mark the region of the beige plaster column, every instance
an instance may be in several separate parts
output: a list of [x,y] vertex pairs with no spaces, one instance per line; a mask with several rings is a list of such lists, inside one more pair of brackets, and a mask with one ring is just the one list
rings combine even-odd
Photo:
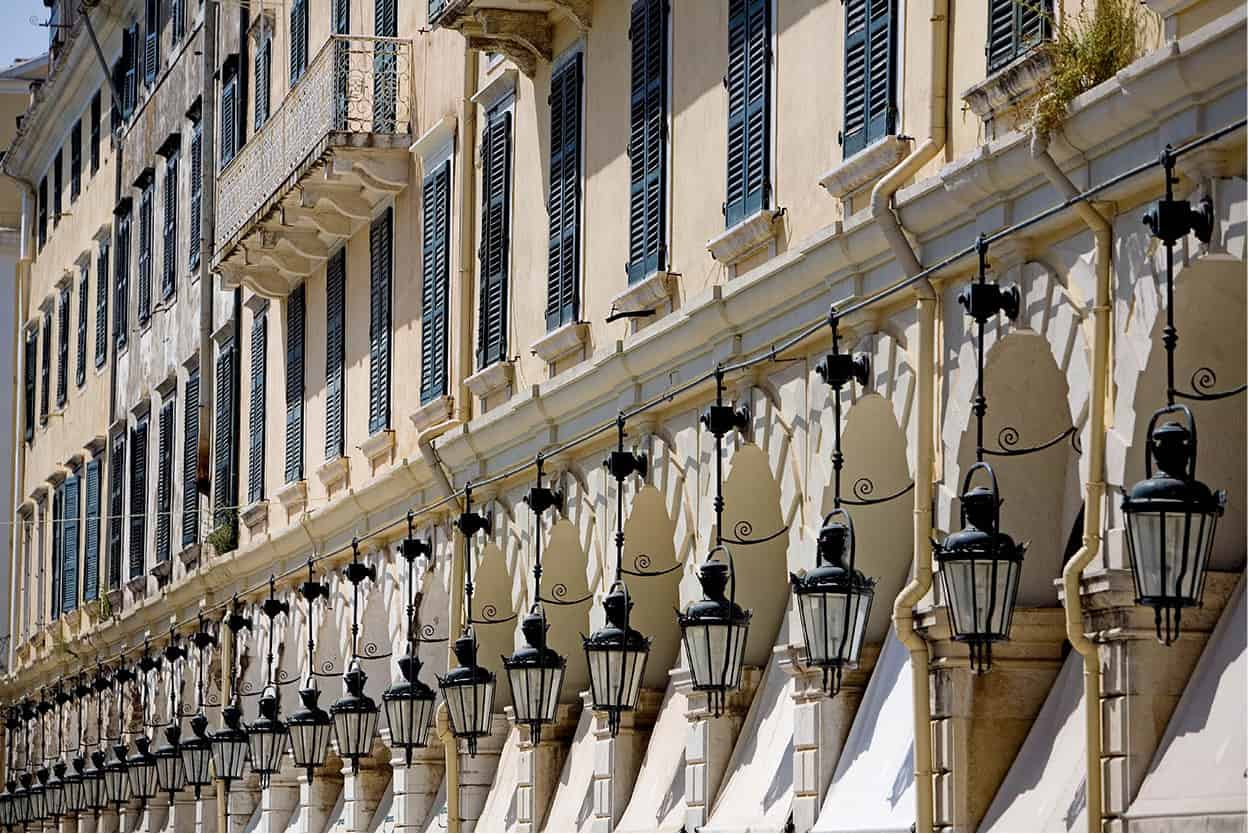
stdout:
[[362,759],[355,765],[345,760],[342,767],[344,804],[343,813],[347,831],[368,831],[390,778],[389,768],[386,764],[389,757],[388,751],[375,740],[372,755]]
[[711,713],[707,693],[693,691],[687,669],[674,672],[672,676],[677,686],[687,693],[688,705],[686,716],[689,723],[686,746],[686,830],[696,830],[705,825],[754,694],[761,679],[761,669],[748,666],[742,670],[742,685],[736,692],[729,694],[722,713],[717,717]]
[[91,811],[85,811],[77,815],[76,820],[76,826],[73,830],[82,834],[94,834],[97,829],[97,816],[95,812]]
[[227,797],[227,816],[229,831],[243,831],[247,826],[260,800],[259,776],[249,773],[241,779],[231,783]]
[[478,751],[476,756],[469,756],[462,745],[459,752],[460,772],[460,803],[461,831],[466,832],[474,831],[493,783],[504,745],[513,727],[503,713],[493,715],[491,735],[478,741]]
[[306,773],[298,774],[300,813],[298,823],[293,830],[305,833],[326,831],[331,823],[329,817],[332,812],[343,787],[343,779],[340,773],[340,761],[331,757],[325,766],[315,771],[313,782],[309,783]]
[[167,826],[170,814],[168,794],[158,794],[157,796],[147,800],[143,807],[141,830],[147,832],[163,831]]
[[112,834],[120,831],[119,817],[114,806],[98,813],[95,830],[104,834]]
[[[194,831],[196,827],[196,809],[193,789],[175,792],[166,818],[165,831],[172,832],[183,832]],[[169,797],[166,793],[166,802]]]
[[[444,751],[435,734],[430,732],[429,746],[412,750],[410,765],[403,749],[392,749],[390,761],[392,775],[393,805],[396,832],[412,834],[424,831],[424,826],[432,810],[445,773]],[[383,738],[389,733],[385,729]]]
[[615,738],[611,738],[606,717],[599,715],[594,716],[593,735],[595,745],[593,799],[593,814],[589,826],[593,832],[613,832],[630,799],[664,694],[661,690],[643,689],[640,694],[637,710],[622,714],[618,733]]
[[299,805],[300,793],[297,770],[292,767],[284,766],[279,772],[271,776],[269,786],[261,790],[261,815],[259,826],[261,830],[270,832],[285,831],[288,826],[294,809]]
[[123,807],[120,815],[119,830],[123,832],[127,832],[139,830],[142,822],[143,812],[138,800],[132,800]]
[[[515,806],[517,817],[514,830],[520,832],[541,832],[567,754],[570,740],[574,734],[579,717],[580,705],[559,704],[556,710],[555,723],[543,728],[539,744],[533,746],[529,727],[516,727],[519,734],[519,756]],[[514,721],[513,707],[507,707],[505,712],[509,721]]]
[[180,829],[184,831],[194,831],[198,834],[214,831],[216,827],[216,784],[204,786],[200,789],[200,799],[192,802],[193,815],[192,819],[193,828]]

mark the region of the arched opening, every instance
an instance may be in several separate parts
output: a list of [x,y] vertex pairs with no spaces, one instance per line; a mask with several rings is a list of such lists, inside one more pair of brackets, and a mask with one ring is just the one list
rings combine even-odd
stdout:
[[[584,600],[589,594],[586,576],[586,557],[580,546],[577,529],[567,519],[560,519],[551,527],[548,540],[544,548],[542,590],[544,599],[558,601],[585,601],[569,605],[551,604],[544,605],[548,626],[548,645],[566,659],[566,670],[560,701],[567,703],[579,701],[579,693],[589,688],[588,668],[580,637],[589,632],[589,611],[592,600]],[[517,633],[517,645],[523,644],[523,638]]]
[[[673,571],[657,576],[624,576],[634,606],[629,623],[652,641],[644,678],[643,687],[661,690],[666,687],[670,671],[677,664],[680,647],[680,632],[673,614],[679,603],[680,571]],[[633,500],[630,512],[624,526],[625,541],[622,566],[626,570],[659,572],[676,566],[675,538],[677,526],[667,513],[662,495],[656,487],[648,485],[640,489]],[[600,621],[602,614],[600,605],[596,611]]]
[[[491,541],[482,548],[474,547],[474,592],[472,617],[479,622],[474,626],[478,642],[478,663],[495,673],[499,677],[495,690],[495,712],[500,712],[512,703],[510,689],[503,680],[501,658],[510,654],[514,649],[514,623],[510,618],[516,613],[512,597],[513,582],[505,555],[498,545]],[[506,622],[481,622],[500,620]]]

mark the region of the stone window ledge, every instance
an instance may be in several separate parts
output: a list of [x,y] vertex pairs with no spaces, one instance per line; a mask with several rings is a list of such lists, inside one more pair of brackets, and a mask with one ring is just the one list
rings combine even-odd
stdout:
[[126,590],[129,590],[136,599],[140,599],[146,594],[147,586],[147,575],[143,574],[132,578],[125,583]]
[[316,473],[318,478],[327,490],[345,479],[349,471],[349,458],[344,455],[339,455],[324,462],[317,468]]
[[839,163],[823,174],[819,182],[834,198],[843,199],[877,179],[897,165],[910,151],[913,140],[895,135],[888,135]]
[[481,370],[468,377],[464,381],[466,387],[478,398],[485,399],[511,384],[514,374],[513,362],[508,361],[500,361]]
[[444,395],[435,398],[417,408],[409,417],[411,422],[418,432],[428,429],[451,418],[453,407],[453,397]]
[[377,431],[360,444],[359,448],[374,466],[389,454],[395,447],[395,433],[391,428]]
[[288,512],[298,505],[306,504],[307,496],[307,487],[306,480],[302,479],[285,484],[275,492],[275,496],[278,501]]
[[629,313],[648,310],[655,310],[670,299],[675,290],[676,276],[665,271],[658,271],[637,282],[615,296],[611,301],[612,309],[618,313]]
[[1032,49],[1027,53],[993,73],[983,80],[965,90],[961,97],[974,114],[985,122],[992,120],[998,113],[1014,109],[1038,92],[1041,86],[1051,76],[1052,62],[1045,49]]
[[269,503],[267,499],[261,499],[247,505],[241,512],[241,518],[243,522],[249,529],[257,526],[268,519]]
[[148,573],[156,579],[159,586],[167,584],[172,575],[172,560],[159,561]]
[[587,324],[583,322],[572,322],[561,326],[541,337],[531,345],[532,352],[546,362],[551,363],[555,362],[580,348],[587,341],[589,329]]
[[783,209],[762,209],[707,242],[707,249],[714,259],[725,265],[732,265],[759,249],[772,240],[777,234],[777,221],[783,214]]
[[200,544],[196,543],[183,548],[179,553],[179,559],[188,569],[197,564],[200,558],[201,552]]

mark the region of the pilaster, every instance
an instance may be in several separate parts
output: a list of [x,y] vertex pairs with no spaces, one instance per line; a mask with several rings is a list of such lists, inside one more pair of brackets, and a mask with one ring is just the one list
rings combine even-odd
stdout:
[[197,816],[197,809],[193,789],[174,793],[166,821],[165,830],[169,832],[188,832],[196,830]]
[[82,834],[94,834],[97,830],[97,816],[95,812],[87,811],[77,815],[76,820],[76,826],[73,830]]
[[343,780],[336,760],[331,760],[322,768],[315,772],[314,779],[310,784],[306,773],[300,773],[297,778],[300,794],[299,799],[301,810],[298,823],[294,830],[298,832],[322,832],[328,830],[330,822],[329,817],[343,788]]
[[[259,779],[257,775],[248,773],[244,778],[230,784],[227,796],[227,823],[230,831],[245,831],[260,800]],[[216,822],[208,829],[213,831]]]
[[159,794],[144,803],[142,807],[142,817],[141,830],[148,832],[161,831],[167,827],[169,816],[169,801],[167,795]]
[[503,713],[498,713],[493,716],[490,736],[478,740],[478,751],[476,756],[469,756],[462,746],[459,752],[460,780],[460,830],[466,832],[474,831],[485,805],[505,742],[513,727]]
[[[574,733],[579,716],[579,705],[558,704],[554,723],[543,728],[540,743],[534,746],[528,726],[516,726],[519,737],[518,776],[515,799],[517,817],[514,830],[520,832],[532,832],[541,831],[567,754],[569,741]],[[509,721],[514,721],[514,710],[509,706],[505,711]]]
[[120,830],[120,823],[119,816],[115,808],[110,808],[99,813],[95,830],[104,834],[114,834]]
[[355,765],[345,760],[342,767],[343,783],[343,815],[346,831],[368,831],[383,796],[390,777],[386,763],[390,757],[388,753],[374,738],[374,746],[370,756],[359,760]]
[[216,785],[207,785],[200,789],[199,799],[193,803],[194,813],[193,821],[194,825],[193,829],[182,829],[187,831],[192,830],[199,834],[213,831],[217,828],[216,813]]
[[268,786],[261,791],[261,807],[260,830],[272,832],[287,830],[294,809],[299,805],[300,793],[297,769],[284,766],[280,772],[272,775]]
[[444,750],[434,733],[430,733],[430,743],[428,747],[413,750],[410,763],[404,750],[392,748],[390,762],[392,773],[393,801],[395,832],[412,834],[422,832],[435,803],[445,772]]
[[616,738],[611,737],[608,722],[604,715],[595,715],[592,730],[595,748],[593,783],[593,815],[590,821],[590,830],[597,832],[613,832],[630,800],[664,693],[660,690],[642,689],[636,710],[622,714]]

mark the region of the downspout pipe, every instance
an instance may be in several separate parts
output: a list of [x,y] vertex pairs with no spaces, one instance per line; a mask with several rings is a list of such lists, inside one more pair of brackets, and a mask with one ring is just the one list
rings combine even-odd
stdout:
[[[1110,223],[1087,201],[1078,201],[1072,207],[1094,234],[1096,250],[1096,286],[1092,310],[1093,328],[1089,437],[1086,444],[1088,460],[1082,545],[1064,567],[1062,575],[1066,638],[1083,659],[1086,766],[1086,831],[1102,832],[1103,792],[1101,774],[1100,664],[1096,645],[1085,635],[1081,591],[1082,572],[1100,553],[1103,502],[1105,493],[1104,475],[1106,438],[1108,430],[1106,404],[1109,393],[1110,324],[1112,283],[1112,229]],[[1079,192],[1048,152],[1048,136],[1032,132],[1031,154],[1045,176],[1064,199],[1073,199]]]
[[34,189],[28,181],[10,176],[21,188],[21,211],[18,246],[19,254],[15,269],[12,299],[13,330],[11,345],[11,355],[13,363],[11,422],[12,438],[12,461],[10,505],[4,508],[5,515],[11,523],[8,528],[10,551],[8,587],[10,604],[8,635],[4,669],[13,669],[12,659],[18,640],[20,613],[23,609],[22,599],[30,590],[19,577],[18,568],[21,562],[16,508],[21,504],[25,473],[26,444],[24,434],[25,412],[25,400],[21,390],[24,383],[24,356],[22,345],[26,326],[25,315],[28,305],[31,260],[30,251],[30,233],[34,199]]
[[[894,601],[893,618],[896,635],[910,653],[913,695],[912,706],[916,798],[915,832],[933,831],[933,781],[930,704],[929,651],[925,638],[915,630],[913,609],[930,590],[933,582],[931,538],[936,425],[935,378],[937,374],[935,340],[938,297],[930,282],[925,279],[915,285],[919,331],[915,361],[918,380],[918,404],[914,482],[914,562],[912,578]],[[945,149],[947,137],[948,57],[948,0],[933,0],[929,21],[931,94],[929,100],[929,131],[926,139],[874,185],[870,199],[870,213],[906,277],[914,277],[923,268],[891,205],[896,192]]]

